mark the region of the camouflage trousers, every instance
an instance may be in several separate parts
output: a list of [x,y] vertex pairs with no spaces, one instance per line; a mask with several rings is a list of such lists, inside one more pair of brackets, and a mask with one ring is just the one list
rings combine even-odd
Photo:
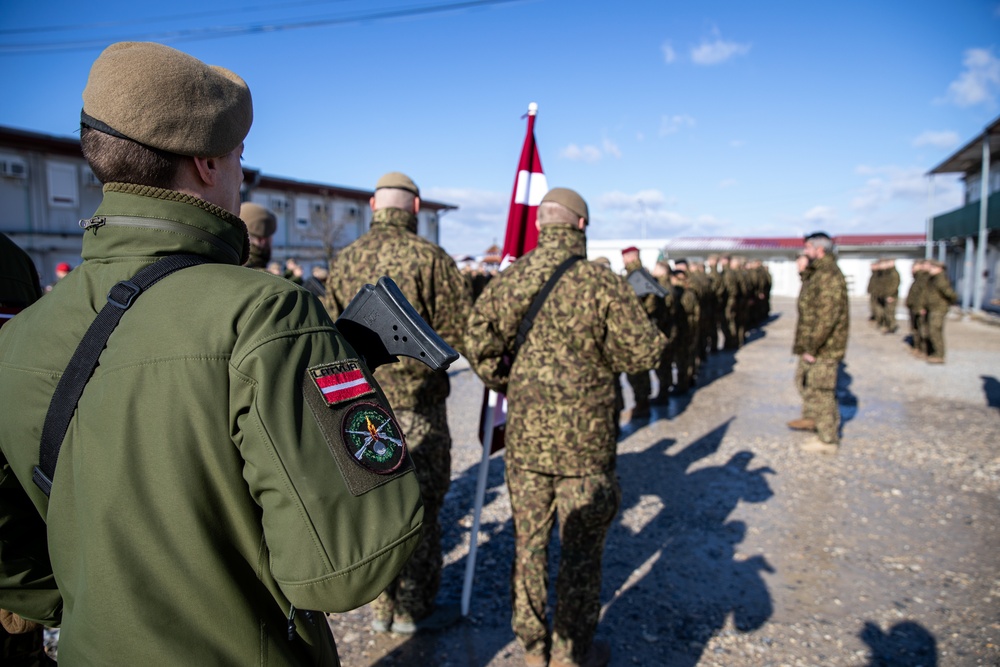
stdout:
[[446,404],[442,402],[415,410],[397,409],[394,413],[404,434],[408,451],[412,459],[424,507],[424,522],[420,540],[412,556],[396,578],[371,604],[375,618],[388,622],[394,618],[405,621],[419,620],[433,611],[434,600],[440,585],[443,560],[441,549],[441,529],[438,516],[450,485],[451,467],[451,438],[447,421]]
[[926,354],[925,328],[924,323],[926,316],[922,314],[917,310],[910,309],[910,331],[912,339],[912,346],[915,351],[922,354]]
[[723,316],[720,322],[720,326],[723,336],[723,348],[727,350],[735,350],[740,347],[739,332],[739,326],[737,320],[737,305],[735,299],[729,299],[726,303],[723,310]]
[[925,321],[926,339],[925,344],[928,357],[932,358],[943,359],[945,355],[944,327],[947,310],[929,310],[926,315]]
[[[515,538],[515,556],[512,572],[512,629],[528,655],[542,655],[550,647],[552,660],[580,663],[589,649],[596,631],[600,609],[601,565],[606,535],[620,505],[621,495],[619,484],[613,471],[578,477],[561,477],[526,470],[506,464],[506,481],[510,492]],[[553,525],[558,515],[561,552],[556,585],[556,601],[551,635],[546,620],[548,596],[548,551]]]
[[887,298],[880,301],[880,310],[876,322],[882,330],[891,331],[895,331],[897,327],[896,320],[896,306],[897,302],[894,297],[891,301]]
[[810,364],[800,357],[795,376],[795,383],[803,401],[802,418],[815,420],[818,439],[828,443],[839,443],[840,412],[836,397],[836,389],[839,361],[835,359],[818,359]]
[[636,410],[648,410],[650,404],[651,386],[651,381],[649,371],[645,371],[637,374],[627,374],[627,379],[632,388],[634,396]]

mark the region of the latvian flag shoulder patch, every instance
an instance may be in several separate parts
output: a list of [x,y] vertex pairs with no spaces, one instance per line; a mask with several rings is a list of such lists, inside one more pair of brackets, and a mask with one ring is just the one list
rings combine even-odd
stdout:
[[360,360],[354,359],[348,359],[307,369],[313,381],[327,405],[337,405],[376,392],[365,376]]

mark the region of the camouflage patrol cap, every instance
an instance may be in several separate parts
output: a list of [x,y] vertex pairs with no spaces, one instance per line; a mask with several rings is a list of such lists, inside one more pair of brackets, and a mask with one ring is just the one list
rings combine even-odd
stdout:
[[384,188],[400,189],[408,191],[419,197],[420,196],[419,189],[415,183],[405,174],[398,172],[389,172],[381,177],[376,184],[375,188],[376,190]]
[[245,202],[241,204],[240,213],[240,217],[244,222],[250,235],[263,238],[272,236],[275,232],[277,223],[276,216],[268,209],[258,204],[250,202]]
[[582,217],[589,224],[589,211],[586,202],[579,194],[572,190],[567,188],[551,188],[542,199],[540,203],[550,202],[557,203],[563,206],[579,217]]
[[165,45],[148,42],[119,42],[107,47],[93,64],[83,94],[82,125],[153,148],[185,156],[216,157],[226,155],[238,147],[248,134],[253,118],[251,93],[243,79],[227,69],[208,65],[191,56]]
[[591,261],[595,264],[598,264],[607,268],[611,268],[611,262],[607,257],[603,256],[598,256]]

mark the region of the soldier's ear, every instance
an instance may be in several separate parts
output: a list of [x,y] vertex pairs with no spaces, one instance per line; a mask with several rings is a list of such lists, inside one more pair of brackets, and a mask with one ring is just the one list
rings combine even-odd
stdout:
[[585,218],[581,217],[578,220],[578,229],[581,231],[585,231],[585,229],[587,225],[587,221]]

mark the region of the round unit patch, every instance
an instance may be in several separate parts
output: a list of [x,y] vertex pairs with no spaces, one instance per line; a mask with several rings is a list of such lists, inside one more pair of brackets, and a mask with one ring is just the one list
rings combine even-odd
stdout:
[[377,474],[388,474],[394,472],[402,464],[405,453],[404,440],[400,429],[395,421],[381,405],[368,402],[360,402],[350,407],[344,415],[342,430],[344,443],[353,459],[366,469]]

